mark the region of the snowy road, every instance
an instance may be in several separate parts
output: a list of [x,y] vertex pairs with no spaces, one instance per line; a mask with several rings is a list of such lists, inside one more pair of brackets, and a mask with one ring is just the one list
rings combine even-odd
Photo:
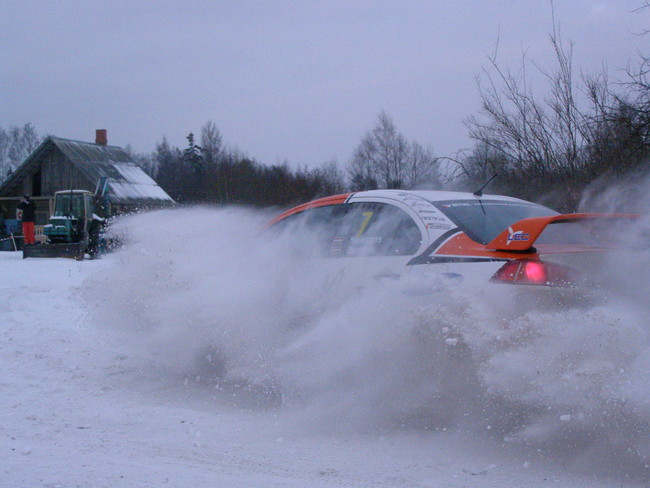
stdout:
[[[156,311],[162,318],[178,307],[172,296],[187,285],[182,276],[160,278],[159,286],[138,295],[136,283],[146,271],[151,250],[126,258],[121,253],[90,262],[55,259],[22,260],[19,253],[0,253],[0,488],[71,487],[376,487],[641,487],[650,484],[650,471],[613,458],[610,465],[562,456],[563,449],[523,442],[508,442],[503,436],[486,434],[480,421],[441,428],[406,426],[386,422],[378,428],[335,421],[340,417],[366,415],[354,405],[341,405],[349,396],[328,396],[333,414],[322,414],[323,409],[284,404],[263,388],[208,381],[171,357],[174,350],[159,337],[162,333],[172,343],[197,341],[189,320],[186,331],[172,337],[163,331],[152,341],[148,330],[124,331],[129,324],[106,324],[132,317],[152,316],[152,303],[166,302],[169,308]],[[372,410],[388,403],[385,391],[365,407]],[[197,309],[196,314],[204,319],[207,311]]]

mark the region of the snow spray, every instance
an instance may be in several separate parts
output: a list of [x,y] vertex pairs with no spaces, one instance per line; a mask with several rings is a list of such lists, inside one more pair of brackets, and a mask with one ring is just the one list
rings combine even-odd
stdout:
[[[239,387],[269,400],[259,404],[285,412],[300,426],[369,432],[396,429],[459,432],[495,437],[503,441],[606,470],[614,466],[650,464],[650,305],[646,298],[650,283],[649,246],[642,246],[622,259],[618,253],[598,271],[600,278],[595,300],[554,307],[523,306],[514,286],[495,285],[469,289],[453,283],[439,283],[427,294],[412,292],[422,288],[408,278],[344,288],[344,280],[326,259],[314,259],[309,235],[270,236],[263,226],[270,216],[239,209],[184,208],[126,217],[117,227],[129,240],[113,257],[114,264],[107,274],[89,279],[86,296],[98,323],[111,333],[123,334],[130,354],[140,355],[144,369],[172,380],[182,378],[217,395]],[[637,226],[638,240],[648,225],[646,220]]]

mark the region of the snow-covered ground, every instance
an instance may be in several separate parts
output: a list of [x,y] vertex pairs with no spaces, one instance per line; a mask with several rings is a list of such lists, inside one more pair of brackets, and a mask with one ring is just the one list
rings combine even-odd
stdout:
[[634,278],[634,286],[617,285],[609,301],[575,308],[507,315],[508,300],[447,290],[425,306],[409,304],[396,290],[380,286],[351,296],[323,295],[308,261],[295,262],[258,232],[264,218],[237,210],[185,209],[138,216],[122,224],[131,242],[116,253],[98,260],[22,259],[20,253],[0,252],[0,487],[357,487],[648,487],[650,483],[650,355],[647,263],[618,263],[611,280]]

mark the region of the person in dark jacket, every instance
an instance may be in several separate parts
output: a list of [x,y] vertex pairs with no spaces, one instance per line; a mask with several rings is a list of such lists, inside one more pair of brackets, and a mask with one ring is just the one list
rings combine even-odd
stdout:
[[25,195],[23,201],[18,205],[18,209],[21,211],[22,225],[24,240],[25,245],[35,244],[34,228],[35,216],[35,205],[30,199],[29,195]]

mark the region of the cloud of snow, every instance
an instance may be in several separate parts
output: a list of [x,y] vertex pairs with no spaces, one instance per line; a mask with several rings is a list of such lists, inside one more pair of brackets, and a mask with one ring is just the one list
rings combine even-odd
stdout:
[[195,208],[163,211],[126,218],[119,225],[130,241],[111,258],[115,264],[106,275],[93,277],[86,285],[86,298],[96,320],[108,333],[123,334],[125,353],[138,356],[150,374],[183,381],[217,396],[248,393],[268,406],[289,412],[299,427],[372,431],[401,428],[467,432],[501,438],[507,443],[609,469],[623,464],[650,463],[650,306],[646,298],[650,280],[648,247],[617,257],[601,272],[601,289],[574,291],[591,295],[589,299],[561,306],[551,294],[542,305],[523,301],[517,286],[497,285],[470,289],[448,282],[425,283],[413,275],[396,281],[369,280],[359,287],[337,268],[343,260],[313,260],[308,236],[271,236],[263,229],[268,216],[240,209]]
[[591,183],[584,192],[580,205],[581,212],[642,213],[646,215],[650,214],[650,173],[647,169],[642,168],[620,177],[607,175]]

